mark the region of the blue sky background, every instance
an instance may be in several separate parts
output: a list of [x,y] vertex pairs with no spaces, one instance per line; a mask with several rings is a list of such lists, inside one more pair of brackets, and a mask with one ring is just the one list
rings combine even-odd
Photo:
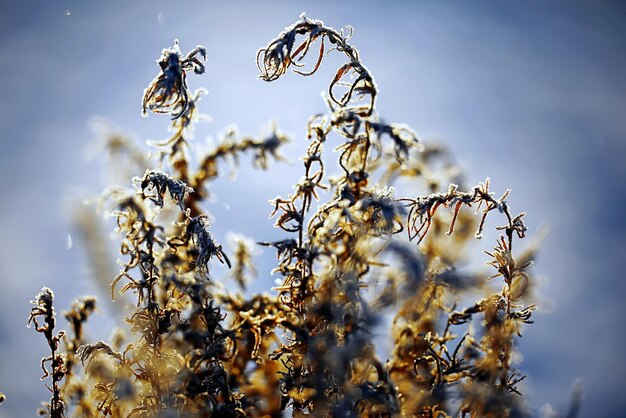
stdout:
[[[350,23],[356,30],[353,41],[380,88],[379,113],[387,120],[408,123],[427,139],[445,140],[466,172],[469,185],[491,176],[494,191],[514,190],[509,201],[514,210],[525,210],[531,232],[545,225],[551,231],[536,266],[541,309],[519,344],[524,357],[521,367],[529,375],[525,391],[536,411],[547,402],[565,411],[574,378],[584,379],[585,397],[581,416],[622,416],[626,406],[623,391],[625,337],[623,303],[626,287],[621,263],[626,249],[624,210],[626,187],[626,7],[620,2],[525,1],[435,2],[318,1],[314,2],[112,1],[103,2],[27,0],[0,4],[0,175],[2,191],[0,202],[0,387],[9,399],[0,407],[0,417],[28,417],[47,395],[40,377],[39,360],[46,352],[42,338],[25,326],[30,300],[44,284],[54,288],[60,310],[79,294],[99,293],[103,310],[88,329],[89,337],[108,336],[106,317],[115,310],[88,274],[86,256],[77,237],[71,250],[66,249],[67,233],[74,233],[67,210],[68,197],[98,193],[103,188],[101,163],[84,160],[85,150],[94,137],[88,121],[103,116],[141,140],[165,138],[168,118],[140,116],[141,93],[157,71],[155,58],[178,37],[184,52],[201,43],[208,48],[207,74],[190,78],[191,87],[206,87],[210,92],[199,105],[214,121],[197,127],[196,143],[204,144],[235,122],[242,133],[257,134],[261,126],[274,119],[296,139],[286,150],[292,162],[304,151],[304,126],[309,115],[325,110],[320,95],[336,67],[325,64],[318,75],[307,79],[291,74],[271,84],[256,79],[255,52],[304,12],[337,28]],[[215,200],[206,207],[215,217],[214,233],[223,242],[227,231],[243,232],[258,240],[279,236],[267,218],[270,198],[291,191],[287,178],[300,178],[300,166],[293,165],[262,173],[243,168],[235,182],[223,179],[214,184]],[[259,289],[272,287],[272,252],[264,251],[259,258]],[[494,243],[484,240],[479,248],[490,248]]]

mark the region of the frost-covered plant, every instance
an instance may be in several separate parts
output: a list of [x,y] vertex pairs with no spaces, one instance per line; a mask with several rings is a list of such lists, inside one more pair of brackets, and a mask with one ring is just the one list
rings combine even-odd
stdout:
[[[186,75],[204,73],[205,47],[199,46],[183,57],[177,42],[158,59],[160,72],[144,92],[143,110],[171,115],[173,136],[155,144],[159,161],[137,157],[137,148],[119,135],[112,135],[109,150],[132,150],[137,177],[124,188],[108,188],[103,197],[117,223],[123,268],[111,281],[111,294],[133,292],[137,303],[111,341],[85,342],[82,327],[96,305],[92,297],[78,301],[66,314],[72,333],[56,333],[52,291],[45,288],[36,298],[29,322],[45,335],[51,350],[52,372],[52,398],[46,409],[49,416],[163,417],[167,416],[258,417],[281,416],[368,417],[529,416],[519,384],[525,378],[515,366],[516,339],[531,320],[535,306],[530,300],[533,277],[530,270],[535,249],[512,251],[525,236],[524,213],[514,214],[507,202],[508,190],[495,199],[488,180],[468,189],[446,149],[436,144],[421,144],[417,134],[405,124],[385,123],[374,106],[379,89],[350,40],[352,29],[338,31],[304,16],[257,52],[260,79],[271,82],[285,75],[289,69],[308,77],[319,69],[328,45],[348,59],[330,80],[325,113],[311,117],[306,126],[308,149],[303,159],[303,175],[290,194],[273,199],[274,225],[285,233],[282,239],[257,243],[276,250],[277,260],[274,272],[282,276],[272,294],[245,294],[243,290],[257,272],[252,241],[236,236],[232,251],[225,250],[212,234],[208,216],[203,209],[213,180],[221,176],[220,161],[252,152],[254,168],[269,170],[269,157],[282,162],[281,146],[289,140],[274,124],[270,133],[262,138],[242,137],[232,128],[215,149],[193,160],[189,156],[190,131],[200,116],[196,107],[203,90],[189,92]],[[489,214],[500,214],[502,235],[485,257],[494,274],[460,272],[456,268],[472,236],[480,237]],[[211,268],[214,258],[228,266],[241,290],[226,289]],[[389,325],[393,345],[386,362],[380,356],[383,343],[373,331]],[[339,173],[329,178],[327,146],[338,150]],[[411,196],[397,196],[394,184],[410,184]],[[306,72],[302,59],[317,50],[314,67]],[[88,222],[80,222],[88,237],[96,238]],[[468,296],[482,294],[477,302]]]

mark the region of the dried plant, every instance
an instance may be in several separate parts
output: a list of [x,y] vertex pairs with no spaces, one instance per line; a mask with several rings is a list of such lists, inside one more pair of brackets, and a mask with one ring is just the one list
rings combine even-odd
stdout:
[[192,70],[197,74],[202,74],[205,70],[204,64],[195,56],[199,54],[205,61],[207,57],[205,47],[199,45],[183,57],[177,39],[172,48],[163,49],[161,57],[157,61],[162,71],[144,92],[143,101],[143,110],[144,116],[148,110],[153,112],[171,114],[173,119],[177,119],[190,111],[193,100],[186,83],[186,72]]
[[[304,16],[256,54],[262,80],[277,81],[292,65],[297,73],[308,77],[317,71],[326,53],[326,42],[348,58],[330,82],[326,114],[312,116],[307,125],[308,148],[303,160],[303,177],[294,184],[293,193],[273,199],[271,215],[284,238],[257,243],[276,250],[278,283],[271,294],[249,294],[225,287],[210,267],[216,258],[227,267],[242,290],[257,272],[252,241],[235,236],[231,251],[223,248],[212,234],[208,215],[203,209],[213,180],[220,176],[219,162],[251,151],[255,168],[268,170],[270,158],[282,162],[281,148],[289,139],[274,124],[269,134],[260,138],[242,136],[229,128],[219,146],[194,160],[189,157],[190,130],[200,118],[196,106],[202,92],[189,93],[185,75],[204,72],[205,47],[199,46],[183,57],[177,42],[157,60],[161,71],[144,92],[143,110],[171,115],[173,136],[154,145],[160,158],[156,165],[149,158],[133,158],[144,175],[103,193],[103,207],[110,207],[120,236],[121,272],[111,279],[111,293],[134,293],[137,303],[111,341],[86,342],[82,327],[95,308],[94,298],[79,299],[66,314],[72,335],[56,332],[52,292],[46,288],[36,297],[29,321],[46,337],[52,354],[41,362],[51,361],[52,397],[47,409],[50,416],[164,417],[168,416],[261,417],[295,416],[430,417],[530,416],[522,395],[523,374],[515,367],[516,340],[531,321],[535,305],[530,301],[534,278],[530,270],[536,247],[514,254],[518,239],[525,238],[524,212],[514,217],[507,203],[508,190],[496,200],[487,181],[467,190],[450,154],[441,145],[421,143],[417,134],[405,124],[385,123],[376,112],[377,85],[350,42],[352,29],[338,31]],[[497,210],[504,215],[503,234],[484,258],[494,275],[456,270],[469,241],[487,229],[487,215]],[[327,172],[329,155],[325,151],[330,137],[337,144],[339,173],[331,178]],[[381,360],[381,341],[373,332],[388,326],[393,345],[386,361]],[[408,179],[410,197],[396,196],[395,183]],[[316,49],[313,69],[304,71],[302,59]],[[100,237],[85,231],[84,237]],[[469,297],[483,294],[477,302]]]
[[[65,408],[61,394],[60,382],[65,376],[67,372],[62,355],[59,351],[59,344],[64,335],[63,330],[55,334],[56,321],[56,317],[53,305],[54,299],[54,292],[45,286],[42,290],[31,303],[33,304],[28,321],[28,326],[34,324],[35,330],[40,333],[43,333],[51,352],[50,356],[46,357],[41,360],[41,365],[43,372],[42,380],[50,376],[52,380],[52,387],[46,386],[52,392],[52,397],[49,403],[45,404],[47,411],[52,418],[60,418],[65,416],[64,413]],[[50,371],[46,367],[47,362],[51,362]],[[44,320],[41,325],[39,320]]]

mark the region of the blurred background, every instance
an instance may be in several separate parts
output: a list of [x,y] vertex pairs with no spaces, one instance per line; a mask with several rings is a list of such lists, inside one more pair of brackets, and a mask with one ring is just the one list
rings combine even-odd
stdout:
[[[493,192],[513,189],[509,202],[514,211],[526,211],[531,236],[544,226],[550,230],[536,265],[540,310],[517,345],[523,356],[519,367],[529,375],[523,390],[537,415],[550,405],[565,413],[574,380],[581,377],[585,385],[581,417],[625,416],[626,400],[623,395],[625,338],[623,305],[626,283],[620,260],[626,249],[624,210],[626,185],[626,7],[623,2],[530,1],[520,2],[338,1],[214,2],[24,0],[0,4],[0,180],[0,389],[8,398],[0,407],[0,417],[32,417],[40,401],[50,397],[40,381],[39,359],[46,354],[45,340],[26,325],[31,300],[44,284],[55,289],[59,314],[77,295],[96,294],[103,303],[87,330],[88,338],[108,338],[116,308],[91,274],[85,246],[72,221],[72,201],[97,194],[105,187],[106,159],[85,157],[96,135],[91,127],[94,118],[104,118],[141,142],[167,137],[168,117],[140,117],[142,91],[158,71],[155,60],[178,37],[183,54],[198,44],[206,45],[209,54],[206,75],[189,77],[190,88],[205,87],[210,91],[198,105],[213,121],[197,126],[195,140],[198,148],[207,148],[233,122],[243,134],[256,134],[272,119],[296,139],[284,150],[294,165],[277,165],[269,172],[252,171],[244,157],[237,179],[223,178],[213,184],[214,199],[206,206],[214,218],[213,233],[224,243],[228,231],[247,234],[257,241],[277,238],[267,201],[279,194],[286,195],[302,172],[297,158],[305,151],[305,123],[310,115],[326,110],[320,96],[337,67],[323,64],[319,74],[309,79],[290,74],[271,84],[258,80],[254,53],[304,12],[334,27],[355,26],[354,43],[380,87],[378,111],[387,121],[408,123],[426,139],[446,142],[465,171],[470,186],[491,176]],[[267,250],[258,256],[259,275],[254,289],[269,289],[275,279],[269,275],[275,254]],[[494,241],[484,239],[477,248],[491,248]]]

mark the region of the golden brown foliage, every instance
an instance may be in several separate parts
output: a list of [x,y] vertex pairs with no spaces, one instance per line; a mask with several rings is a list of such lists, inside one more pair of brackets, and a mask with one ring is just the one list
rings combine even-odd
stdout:
[[[133,292],[137,305],[111,342],[88,343],[83,336],[83,325],[96,305],[91,297],[76,302],[64,316],[70,321],[71,335],[56,334],[52,292],[45,288],[35,301],[29,322],[45,335],[51,350],[52,372],[52,399],[47,409],[51,417],[60,417],[68,410],[73,416],[150,417],[160,416],[277,417],[289,411],[294,417],[313,416],[411,417],[486,416],[527,416],[519,385],[524,377],[515,367],[515,339],[531,321],[534,305],[526,302],[534,280],[529,270],[534,250],[517,256],[513,252],[514,241],[525,237],[524,213],[513,216],[506,201],[508,190],[497,200],[489,189],[489,180],[467,190],[447,151],[439,145],[421,144],[415,131],[403,124],[386,124],[375,111],[376,83],[350,42],[351,27],[346,34],[304,16],[258,52],[257,62],[263,81],[273,81],[286,74],[291,65],[299,75],[310,76],[317,71],[327,51],[325,41],[348,59],[330,80],[326,114],[313,116],[307,124],[308,149],[304,159],[304,174],[290,195],[273,199],[274,224],[284,232],[284,239],[258,244],[276,249],[277,263],[275,270],[282,278],[271,294],[246,295],[223,287],[210,269],[214,258],[232,268],[232,276],[242,289],[256,273],[251,243],[239,237],[230,253],[215,240],[204,208],[211,181],[219,177],[219,161],[250,151],[256,168],[268,170],[268,156],[282,162],[281,147],[289,139],[274,125],[270,134],[262,138],[240,137],[234,129],[227,132],[224,141],[193,164],[188,155],[189,132],[199,117],[196,106],[202,91],[189,93],[186,81],[187,72],[203,73],[206,50],[199,46],[183,57],[177,43],[159,58],[160,72],[144,92],[143,111],[171,114],[173,136],[156,145],[160,158],[158,166],[142,166],[130,189],[112,188],[103,195],[117,223],[123,268],[111,283],[111,294]],[[475,229],[479,239],[488,214],[497,211],[503,214],[502,236],[487,256],[501,282],[495,285],[482,273],[463,273],[455,270]],[[381,360],[381,340],[374,335],[391,315],[392,349],[386,362]],[[337,143],[339,175],[328,178],[326,147],[330,138]],[[409,179],[414,195],[398,198],[392,184]],[[306,72],[301,61],[318,44],[314,68]],[[117,134],[115,150],[136,150]],[[150,159],[134,158],[133,162],[151,164]],[[478,218],[463,208],[482,211]],[[481,299],[472,303],[470,295],[483,294]],[[60,338],[65,338],[65,351],[59,347]]]

